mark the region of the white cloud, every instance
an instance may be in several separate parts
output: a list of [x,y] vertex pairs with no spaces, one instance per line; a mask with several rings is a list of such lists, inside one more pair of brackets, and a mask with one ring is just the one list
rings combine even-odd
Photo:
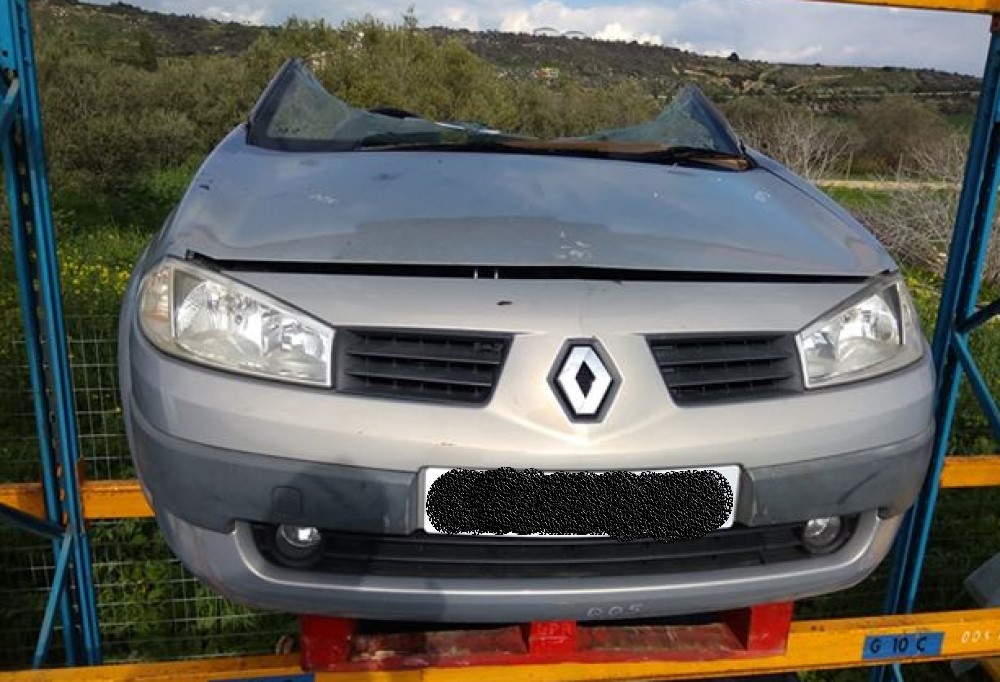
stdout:
[[640,43],[662,44],[662,39],[658,34],[648,33],[637,33],[625,27],[620,22],[615,22],[608,25],[593,35],[594,38],[602,40],[623,41],[636,41]]
[[440,23],[452,27],[473,30],[480,30],[479,15],[474,8],[458,4],[453,4],[443,7],[440,11],[443,18]]
[[579,31],[603,39],[634,40],[676,46],[706,54],[728,54],[733,50],[746,57],[795,62],[925,67],[979,74],[986,54],[989,18],[982,16],[786,0],[524,0],[341,0],[335,3],[325,0],[214,0],[208,9],[200,0],[130,0],[140,5],[155,10],[200,14],[256,23],[281,23],[288,15],[337,21],[371,14],[390,21],[400,20],[409,5],[414,4],[421,24],[525,32],[547,25],[562,31]]
[[264,24],[268,14],[267,9],[259,6],[252,6],[241,3],[226,7],[214,5],[202,8],[197,14],[221,21],[228,22],[234,22],[252,24]]

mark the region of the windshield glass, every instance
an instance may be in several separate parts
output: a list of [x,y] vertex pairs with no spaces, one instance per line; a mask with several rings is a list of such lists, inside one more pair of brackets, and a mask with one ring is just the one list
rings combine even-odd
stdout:
[[299,60],[291,60],[285,64],[265,91],[251,115],[249,123],[249,143],[262,147],[290,151],[337,151],[391,149],[484,150],[513,153],[560,154],[665,162],[688,161],[744,169],[750,165],[739,140],[720,113],[696,86],[683,86],[656,118],[639,124],[569,137],[538,137],[518,131],[501,131],[476,123],[425,120],[416,113],[393,108],[363,109],[354,107],[329,93],[310,70]]

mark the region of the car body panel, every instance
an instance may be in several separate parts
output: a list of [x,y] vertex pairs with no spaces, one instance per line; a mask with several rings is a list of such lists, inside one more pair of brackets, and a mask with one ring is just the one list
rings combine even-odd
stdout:
[[844,218],[763,167],[741,172],[720,169],[566,157],[462,152],[384,151],[287,153],[249,147],[238,128],[209,157],[177,211],[169,241],[215,260],[331,264],[352,263],[542,267],[581,266],[620,269],[757,274],[869,276],[895,268],[878,241],[852,219]]

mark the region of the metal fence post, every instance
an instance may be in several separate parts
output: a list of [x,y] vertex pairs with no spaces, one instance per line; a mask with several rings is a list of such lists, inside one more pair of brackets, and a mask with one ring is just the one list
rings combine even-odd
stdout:
[[[906,517],[898,535],[885,605],[886,613],[910,613],[914,609],[938,495],[940,477],[949,445],[962,375],[966,377],[996,436],[1000,439],[1000,412],[969,349],[968,337],[973,330],[1000,312],[997,300],[980,310],[976,309],[983,271],[992,233],[1000,176],[1000,18],[994,15],[991,27],[991,38],[957,212],[933,339],[932,350],[937,375],[935,417],[937,426],[930,469],[917,501]],[[875,669],[872,679],[884,681],[891,675],[902,680],[900,667]]]

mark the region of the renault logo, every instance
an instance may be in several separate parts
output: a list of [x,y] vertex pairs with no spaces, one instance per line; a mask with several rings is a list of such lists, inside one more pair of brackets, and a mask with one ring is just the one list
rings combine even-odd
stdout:
[[569,343],[561,354],[550,377],[550,383],[572,419],[580,420],[596,420],[602,417],[611,401],[618,379],[610,362],[604,359],[601,349],[594,341],[575,341]]

